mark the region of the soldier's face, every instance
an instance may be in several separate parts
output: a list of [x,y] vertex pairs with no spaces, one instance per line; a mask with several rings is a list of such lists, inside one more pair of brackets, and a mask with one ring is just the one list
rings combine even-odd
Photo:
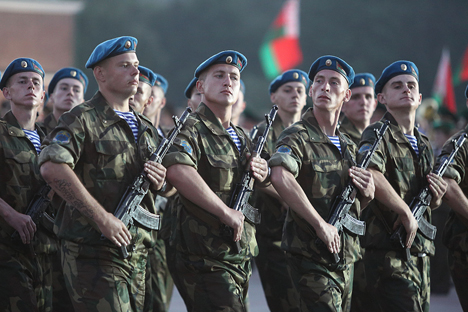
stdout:
[[244,94],[241,92],[239,92],[237,101],[233,104],[232,109],[231,118],[233,119],[239,117],[245,109],[246,105],[246,103],[244,100]]
[[237,67],[225,64],[214,64],[207,71],[204,80],[199,79],[196,86],[202,95],[202,100],[208,104],[211,103],[226,106],[232,106],[238,98],[238,94],[240,89],[240,73]]
[[106,86],[109,90],[115,93],[120,94],[124,97],[128,97],[128,98],[136,93],[139,83],[139,72],[138,68],[139,62],[135,53],[131,52],[118,55],[107,59],[103,65],[103,73]]
[[305,86],[300,82],[295,81],[286,83],[281,86],[270,96],[272,103],[276,104],[279,110],[291,114],[295,114],[302,111],[302,110],[306,104],[306,98],[307,96]]
[[14,105],[32,107],[37,107],[42,104],[45,96],[45,92],[43,90],[43,82],[42,78],[38,73],[34,72],[22,72],[13,75],[10,77],[5,88],[3,89],[3,93],[6,99],[10,100]]
[[344,101],[348,101],[351,95],[351,91],[349,89],[347,80],[338,72],[331,70],[322,70],[317,73],[309,90],[309,94],[311,97],[313,102],[314,108],[332,111],[340,109]]
[[352,94],[350,100],[344,103],[342,109],[343,113],[352,121],[355,121],[360,123],[365,122],[369,122],[377,105],[377,101],[374,96],[374,89],[369,86],[364,86],[351,89]]
[[71,109],[84,101],[84,89],[82,83],[76,79],[72,78],[64,78],[59,81],[56,86],[53,93],[51,95],[52,100],[53,98],[54,108],[63,111],[67,111]]
[[419,105],[421,104],[422,96],[419,92],[419,86],[418,82],[414,76],[410,75],[399,75],[389,80],[385,85],[381,93],[378,94],[378,99],[382,104],[386,105],[387,109],[392,110],[402,109],[407,110],[416,110]]
[[191,99],[188,99],[187,105],[191,108],[192,108],[192,111],[195,111],[198,107],[201,101],[201,94],[196,87],[192,89]]
[[163,89],[160,87],[156,85],[152,87],[151,95],[153,98],[151,104],[146,106],[144,110],[144,115],[151,119],[160,112],[160,111],[165,105],[165,95]]
[[136,112],[142,113],[144,110],[151,96],[151,91],[152,93],[151,87],[149,84],[140,81],[137,90],[136,94],[129,99],[129,103]]

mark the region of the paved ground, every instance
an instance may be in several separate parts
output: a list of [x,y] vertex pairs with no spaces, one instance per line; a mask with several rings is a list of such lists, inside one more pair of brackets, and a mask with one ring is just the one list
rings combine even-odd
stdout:
[[[448,295],[431,295],[431,305],[430,312],[463,312],[461,308],[454,288],[453,287]],[[255,270],[250,281],[250,288],[249,292],[250,302],[250,308],[251,312],[269,312],[264,296],[259,277],[258,272]],[[169,312],[185,312],[186,310],[184,303],[176,289],[175,288]]]

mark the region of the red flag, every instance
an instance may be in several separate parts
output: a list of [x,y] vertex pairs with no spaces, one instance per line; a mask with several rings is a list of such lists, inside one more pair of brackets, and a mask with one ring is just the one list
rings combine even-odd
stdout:
[[468,80],[468,48],[467,48],[464,53],[462,62],[461,67],[457,76],[459,82],[463,82]]
[[286,70],[291,69],[302,62],[302,52],[299,43],[299,0],[287,0],[284,4],[279,14],[264,37],[264,41],[260,48],[260,60],[266,77],[271,80]]
[[452,78],[452,72],[450,62],[450,53],[448,49],[444,47],[442,54],[439,64],[433,89],[433,96],[437,101],[441,105],[445,106],[449,111],[455,114],[457,111],[455,95]]

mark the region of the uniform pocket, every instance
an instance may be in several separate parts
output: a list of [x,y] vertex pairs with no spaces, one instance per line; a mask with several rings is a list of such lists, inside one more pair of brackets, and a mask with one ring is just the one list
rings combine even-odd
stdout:
[[232,187],[235,173],[237,166],[237,162],[236,158],[232,155],[207,155],[207,160],[209,164],[209,174],[208,179],[212,180],[208,183],[214,192],[230,192]]

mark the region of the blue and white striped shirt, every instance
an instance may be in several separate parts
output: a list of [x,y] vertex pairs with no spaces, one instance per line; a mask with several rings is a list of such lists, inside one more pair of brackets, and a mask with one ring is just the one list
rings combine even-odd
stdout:
[[338,136],[328,136],[328,137],[333,144],[337,147],[341,154],[341,144]]
[[238,137],[237,133],[235,131],[232,127],[230,127],[226,129],[229,134],[233,140],[236,145],[240,154],[241,151],[241,142],[239,138]]
[[137,142],[138,136],[138,122],[133,112],[122,112],[115,110],[116,113],[123,119],[127,122],[131,129],[133,133],[135,140],[135,142]]
[[32,143],[34,146],[38,155],[41,151],[41,145],[40,138],[37,132],[37,130],[30,130],[22,129],[25,133],[28,138]]
[[419,157],[419,151],[417,143],[417,140],[415,136],[405,134],[405,135],[409,141],[414,150]]

